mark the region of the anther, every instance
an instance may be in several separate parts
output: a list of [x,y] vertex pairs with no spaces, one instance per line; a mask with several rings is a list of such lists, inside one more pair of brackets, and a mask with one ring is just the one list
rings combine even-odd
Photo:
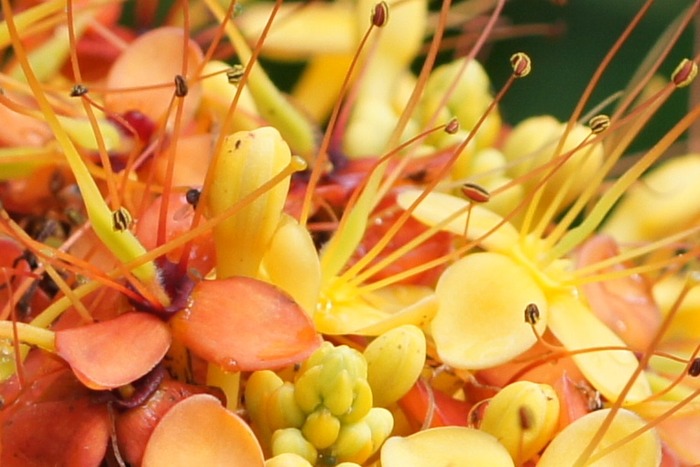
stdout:
[[242,64],[238,64],[231,67],[226,73],[227,78],[229,83],[234,85],[238,85],[245,73],[245,68]]
[[446,125],[444,129],[445,133],[449,134],[453,134],[457,133],[460,127],[459,122],[456,118],[452,118]]
[[610,126],[610,118],[606,115],[601,114],[593,117],[589,120],[588,124],[593,134],[599,134],[607,130]]
[[461,186],[461,190],[464,195],[471,201],[479,204],[488,202],[490,199],[490,193],[484,188],[474,183],[466,182]]
[[700,375],[700,358],[695,357],[689,367],[688,370],[688,374],[693,377],[696,377]]
[[370,19],[373,26],[377,27],[381,27],[385,26],[388,21],[389,17],[389,8],[386,2],[382,1],[374,6],[372,10]]
[[672,80],[674,84],[677,88],[681,88],[689,85],[693,81],[696,76],[698,72],[698,65],[694,61],[687,59],[683,59],[679,65],[676,68],[672,74]]
[[188,93],[188,86],[186,80],[183,76],[178,74],[174,77],[175,89],[175,95],[178,97],[185,97]]
[[84,95],[88,93],[88,88],[85,86],[81,84],[75,84],[72,88],[70,93],[70,97],[78,97]]
[[196,208],[199,201],[201,195],[201,191],[197,189],[193,188],[193,189],[188,190],[185,195],[186,202],[192,206]]
[[529,324],[534,325],[539,321],[540,316],[540,312],[538,307],[535,303],[531,303],[526,306],[524,314],[525,322]]
[[513,73],[513,77],[517,78],[521,78],[527,76],[531,71],[531,61],[530,57],[526,54],[522,52],[514,53],[510,58],[510,62],[512,67]]
[[127,209],[123,207],[119,207],[116,211],[112,212],[112,216],[113,228],[116,231],[123,231],[128,230],[132,223],[133,219],[131,215]]

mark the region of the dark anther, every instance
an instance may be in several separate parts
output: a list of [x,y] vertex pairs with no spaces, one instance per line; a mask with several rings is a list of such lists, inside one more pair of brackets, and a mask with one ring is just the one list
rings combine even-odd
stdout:
[[693,377],[696,377],[700,375],[700,358],[695,358],[690,365],[688,370],[688,374]]
[[475,203],[487,203],[490,199],[490,194],[487,190],[480,186],[474,183],[467,182],[462,185],[461,190],[464,195],[471,201]]
[[536,304],[531,303],[526,306],[524,317],[525,315],[525,320],[527,324],[535,325],[539,321],[540,315],[539,309]]
[[199,201],[201,195],[201,191],[197,189],[193,188],[186,192],[185,196],[187,203],[196,208]]
[[70,94],[71,97],[78,97],[84,95],[88,93],[88,88],[85,86],[81,84],[77,84],[72,87]]
[[389,17],[389,8],[386,2],[382,1],[382,2],[376,4],[372,10],[371,15],[371,20],[372,24],[376,27],[381,27],[385,26],[388,21]]
[[178,97],[185,97],[188,92],[188,86],[186,80],[183,76],[178,74],[174,77],[175,87],[175,95]]

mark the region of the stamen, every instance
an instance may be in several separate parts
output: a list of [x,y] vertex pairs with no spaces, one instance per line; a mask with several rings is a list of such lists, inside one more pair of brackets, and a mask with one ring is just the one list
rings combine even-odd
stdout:
[[687,59],[683,59],[672,74],[672,81],[678,89],[690,85],[697,75],[698,71],[698,65],[694,61]]
[[122,206],[116,210],[112,212],[112,219],[113,227],[114,231],[124,231],[129,229],[133,222],[133,218],[127,209]]
[[175,87],[175,96],[180,97],[185,97],[188,93],[188,85],[186,80],[184,76],[177,74],[174,79]]
[[593,117],[589,120],[588,125],[595,136],[605,131],[609,128],[611,123],[609,116],[602,114]]
[[522,78],[527,76],[531,71],[531,61],[530,57],[526,54],[522,52],[514,53],[510,58],[510,62],[512,67],[513,73],[513,77],[518,78]]
[[88,88],[85,86],[81,84],[75,84],[71,90],[70,95],[72,97],[77,97],[82,96],[88,93]]
[[370,19],[373,26],[378,27],[382,27],[386,25],[389,19],[389,8],[388,4],[384,0],[374,6],[372,10]]
[[490,201],[490,193],[484,188],[477,184],[469,182],[465,182],[461,187],[461,192],[472,202],[481,204]]
[[226,73],[227,78],[229,83],[233,85],[238,85],[244,77],[245,73],[245,67],[240,64],[235,65],[229,70]]
[[529,324],[534,326],[539,320],[540,316],[540,312],[538,307],[535,303],[531,303],[526,306],[524,315],[525,319],[525,322]]

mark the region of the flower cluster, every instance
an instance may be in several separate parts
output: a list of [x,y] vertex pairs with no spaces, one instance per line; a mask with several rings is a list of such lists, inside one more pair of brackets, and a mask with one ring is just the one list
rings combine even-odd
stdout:
[[[499,113],[502,99],[538,67],[524,51],[512,51],[510,78],[498,89],[477,57],[500,23],[504,1],[429,4],[426,0],[304,2],[137,2],[131,12],[123,2],[78,0],[1,0],[0,130],[0,465],[61,465],[428,466],[439,465],[687,465],[700,463],[695,427],[700,420],[699,275],[695,268],[700,211],[696,205],[700,156],[692,151],[700,109],[694,102],[647,151],[635,155],[629,147],[676,90],[694,85],[698,59],[685,59],[665,78],[658,70],[700,7],[695,1],[663,36],[626,89],[598,105],[589,99],[608,66],[650,7],[645,4],[602,62],[567,121],[536,114],[514,125]],[[448,36],[471,27],[481,30],[472,44],[447,58]],[[288,62],[304,64],[299,77],[268,71]]]

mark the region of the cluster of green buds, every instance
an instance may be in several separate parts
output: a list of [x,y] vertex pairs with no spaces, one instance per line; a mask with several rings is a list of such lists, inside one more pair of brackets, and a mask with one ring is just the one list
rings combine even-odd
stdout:
[[368,372],[366,360],[361,353],[347,346],[334,346],[326,341],[300,368],[293,381],[285,381],[273,371],[259,371],[252,374],[246,386],[246,406],[254,429],[273,457],[294,455],[298,465],[314,465],[361,464],[376,452],[393,429],[393,415],[386,409],[373,406],[372,390],[367,379]]

